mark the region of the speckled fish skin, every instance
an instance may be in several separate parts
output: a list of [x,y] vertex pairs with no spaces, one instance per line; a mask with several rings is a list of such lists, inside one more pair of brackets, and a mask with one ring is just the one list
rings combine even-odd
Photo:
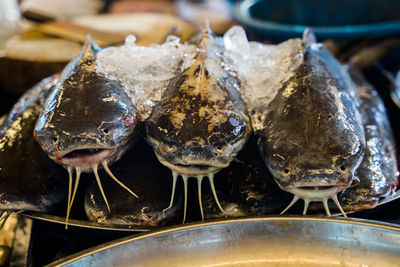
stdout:
[[[209,173],[209,169],[219,170],[229,165],[248,138],[251,131],[250,121],[243,102],[240,97],[236,87],[240,86],[237,78],[230,75],[221,67],[221,47],[209,32],[199,46],[197,55],[194,64],[171,80],[165,92],[163,99],[153,111],[146,124],[147,139],[154,149],[156,154],[162,163],[173,169],[186,166],[191,168],[187,174],[191,175],[191,170],[197,168],[196,172],[201,172],[202,168],[206,168],[203,173]],[[180,168],[178,172],[186,172]]]
[[366,147],[364,157],[360,165],[357,170],[357,176],[360,181],[360,183],[345,190],[340,196],[340,200],[346,210],[355,210],[370,209],[375,207],[380,199],[394,193],[398,182],[398,173],[395,144],[392,131],[385,107],[382,100],[374,88],[365,79],[361,74],[354,70],[350,70],[351,76],[357,87],[357,97],[360,103],[359,109],[361,113],[366,137]]
[[[119,159],[125,151],[129,148],[129,144],[135,141],[140,132],[140,121],[132,104],[125,93],[117,82],[108,79],[102,75],[95,72],[95,65],[96,53],[101,49],[92,42],[87,42],[79,56],[69,64],[63,72],[61,79],[56,88],[48,98],[45,103],[35,128],[35,137],[43,149],[52,159],[61,164],[68,165],[64,161],[64,156],[74,151],[81,150],[92,150],[99,149],[108,151],[107,160],[109,164]],[[90,171],[84,165],[81,171]]]
[[269,106],[269,113],[265,121],[265,129],[260,134],[259,144],[266,164],[281,188],[287,191],[292,191],[298,188],[336,187],[336,192],[340,192],[351,184],[354,173],[362,159],[365,143],[364,131],[356,102],[352,95],[355,91],[347,85],[348,78],[344,77],[340,65],[328,51],[320,44],[303,42],[303,62],[295,71],[295,75],[285,83]]
[[25,93],[14,106],[6,119],[0,127],[0,210],[25,210],[46,212],[50,211],[65,197],[66,189],[65,180],[58,175],[57,165],[48,158],[34,139],[32,134],[43,100],[53,87],[57,78],[58,77],[54,76],[46,79]]
[[[165,212],[163,210],[169,201],[170,193],[166,188],[171,188],[171,179],[163,179],[170,176],[170,172],[168,168],[159,163],[150,146],[143,140],[135,144],[135,148],[126,153],[122,158],[111,167],[114,174],[125,184],[129,187],[134,188],[140,198],[135,198],[118,185],[109,179],[104,179],[103,185],[107,190],[107,194],[110,205],[111,212],[109,212],[97,185],[94,181],[88,185],[85,195],[85,210],[89,220],[105,224],[115,224],[143,226],[158,226],[177,223],[181,220],[183,196],[182,191],[176,198],[177,205]],[[99,175],[104,175],[104,173],[99,173]]]

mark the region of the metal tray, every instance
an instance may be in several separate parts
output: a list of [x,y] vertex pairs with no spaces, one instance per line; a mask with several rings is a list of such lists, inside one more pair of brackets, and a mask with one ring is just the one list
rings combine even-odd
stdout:
[[[143,232],[160,228],[156,226],[141,226],[131,225],[107,224],[92,222],[87,220],[69,219],[68,226],[80,227],[92,229],[110,230],[121,231],[126,231]],[[50,214],[43,213],[37,212],[23,212],[22,214],[32,219],[44,221],[61,224],[65,224],[65,217],[58,216]],[[383,205],[396,200],[400,200],[400,190],[394,194],[388,197],[381,199],[375,209],[376,209]],[[356,212],[351,212],[347,213],[357,216],[355,217],[364,217],[359,215],[364,211],[358,211]],[[337,214],[331,214],[335,217],[342,215],[338,212]],[[320,214],[316,214],[323,216],[325,215],[324,211]],[[273,215],[272,213],[267,215]],[[374,211],[372,210],[366,210],[369,211]],[[299,210],[299,214],[301,213]]]
[[121,239],[92,248],[57,261],[47,266],[194,266],[324,266],[399,266],[400,258],[400,227],[394,225],[365,220],[306,217],[286,217],[263,217],[216,221],[212,222],[190,224],[138,235]]

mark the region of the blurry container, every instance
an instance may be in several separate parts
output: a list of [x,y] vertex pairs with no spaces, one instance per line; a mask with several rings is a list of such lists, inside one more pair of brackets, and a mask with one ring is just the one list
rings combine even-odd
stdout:
[[250,38],[260,40],[268,39],[276,41],[281,41],[293,37],[300,37],[306,27],[311,27],[318,38],[323,39],[331,38],[348,40],[366,37],[385,37],[394,35],[400,33],[400,1],[394,0],[384,0],[380,1],[370,0],[328,0],[324,1],[316,0],[246,0],[235,5],[233,12],[234,19],[245,27],[249,34]]
[[21,15],[19,11],[17,0],[1,0],[0,3],[0,51],[4,47],[6,40],[11,36],[18,30],[20,21]]

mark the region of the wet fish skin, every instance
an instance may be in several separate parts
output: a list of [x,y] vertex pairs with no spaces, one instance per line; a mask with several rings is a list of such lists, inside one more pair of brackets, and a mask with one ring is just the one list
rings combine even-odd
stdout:
[[52,162],[42,150],[33,137],[32,134],[42,103],[46,97],[53,88],[57,79],[56,76],[45,79],[40,83],[25,93],[18,101],[11,110],[8,116],[1,126],[0,131],[0,210],[25,210],[46,212],[50,211],[65,197],[66,189],[66,185],[65,180],[60,177],[57,165]]
[[389,119],[383,102],[376,90],[370,85],[360,73],[351,68],[350,73],[353,80],[357,86],[357,97],[360,103],[359,109],[362,115],[363,124],[365,129],[366,143],[366,147],[364,157],[360,165],[357,169],[356,174],[360,181],[358,184],[345,190],[340,196],[340,200],[343,204],[345,209],[352,210],[370,209],[376,206],[381,198],[386,197],[395,192],[398,181],[399,171],[398,171],[395,144]]
[[100,49],[92,42],[87,42],[80,55],[75,59],[64,69],[60,81],[45,102],[39,118],[35,127],[35,137],[45,152],[55,161],[62,164],[62,157],[75,150],[82,149],[99,149],[112,150],[112,154],[108,158],[108,162],[112,163],[119,159],[140,134],[141,123],[131,102],[119,84],[115,81],[110,80],[104,76],[95,72],[95,62],[96,54]]
[[340,65],[328,51],[320,43],[308,44],[303,42],[303,62],[295,71],[295,75],[285,83],[269,106],[269,113],[265,121],[265,129],[260,132],[259,145],[266,164],[281,188],[289,191],[295,188],[310,187],[337,187],[337,193],[348,187],[352,182],[354,173],[361,161],[364,152],[365,140],[363,126],[356,102],[353,97],[354,89],[348,85],[349,78],[344,76]]
[[241,100],[236,87],[241,85],[238,79],[225,72],[221,66],[221,48],[212,36],[207,36],[204,47],[199,48],[199,52],[192,66],[179,74],[171,80],[164,94],[163,98],[146,123],[147,139],[159,157],[173,164],[190,165],[214,165],[220,168],[229,164],[248,138],[251,128],[244,102]]

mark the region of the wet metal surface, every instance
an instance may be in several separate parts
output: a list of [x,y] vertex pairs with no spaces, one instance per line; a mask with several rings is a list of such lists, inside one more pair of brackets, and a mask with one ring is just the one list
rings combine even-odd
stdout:
[[308,217],[262,217],[256,218],[225,220],[214,222],[191,224],[170,228],[136,236],[124,238],[92,248],[53,263],[48,266],[157,266],[161,265],[166,266],[262,266],[316,266],[338,266],[342,265],[351,266],[397,266],[400,259],[400,229],[397,225],[378,223],[366,220],[335,219]]

